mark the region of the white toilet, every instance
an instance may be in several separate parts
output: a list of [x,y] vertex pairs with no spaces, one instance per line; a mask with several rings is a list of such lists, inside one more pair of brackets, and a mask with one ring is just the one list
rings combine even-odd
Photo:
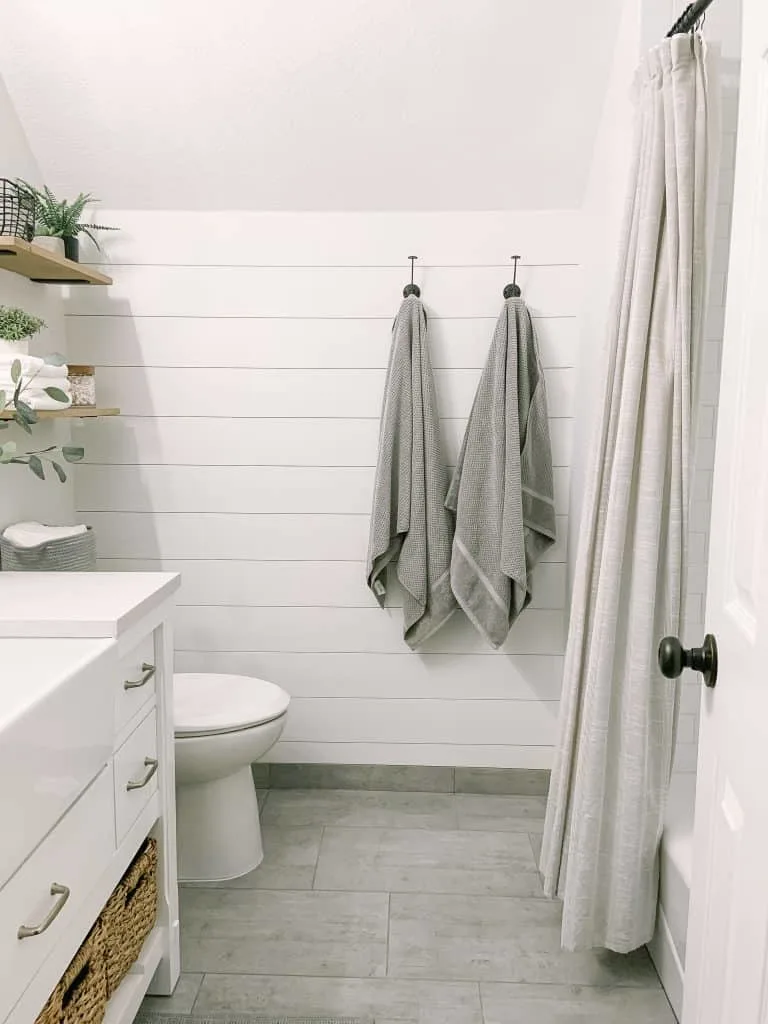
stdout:
[[221,881],[242,876],[260,865],[263,855],[257,798],[250,766],[273,746],[284,729],[290,698],[286,692],[272,683],[253,677],[208,673],[174,673],[174,708],[177,814],[178,875],[182,881]]

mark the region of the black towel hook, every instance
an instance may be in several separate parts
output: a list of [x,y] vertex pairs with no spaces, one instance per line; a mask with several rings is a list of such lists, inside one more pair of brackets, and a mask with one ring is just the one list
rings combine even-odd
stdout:
[[406,285],[403,291],[404,298],[414,295],[420,298],[420,289],[418,285],[414,284],[414,269],[415,261],[419,258],[416,256],[409,256],[408,258],[411,262],[411,279],[410,284]]
[[503,293],[505,299],[513,297],[521,297],[521,289],[516,283],[517,268],[520,257],[519,255],[515,255],[510,258],[514,261],[513,282],[505,287]]

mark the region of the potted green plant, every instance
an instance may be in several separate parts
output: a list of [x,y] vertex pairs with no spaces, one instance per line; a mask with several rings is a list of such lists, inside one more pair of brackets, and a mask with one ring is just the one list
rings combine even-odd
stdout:
[[41,191],[25,182],[21,183],[33,193],[35,201],[35,243],[51,250],[61,252],[69,259],[77,262],[79,258],[79,234],[86,234],[100,251],[100,246],[93,232],[120,230],[110,226],[83,222],[81,219],[87,206],[98,201],[89,193],[81,193],[72,201],[58,200],[46,185]]
[[0,305],[0,357],[10,355],[24,355],[28,354],[29,339],[46,326],[43,320],[26,312],[18,307],[11,307]]
[[[46,464],[52,469],[61,483],[66,482],[67,474],[61,462],[74,463],[81,461],[84,456],[84,449],[80,447],[51,445],[45,448],[32,451],[19,451],[17,443],[11,440],[0,445],[0,465],[26,465],[32,473],[40,479],[44,481]],[[24,401],[23,395],[35,377],[24,379],[20,360],[14,360],[11,366],[11,379],[14,385],[13,395],[9,400],[6,392],[0,389],[0,413],[4,412],[12,404],[12,420],[0,419],[0,430],[8,429],[13,421],[28,434],[32,434],[32,428],[38,421],[38,413]],[[46,387],[45,392],[56,401],[66,401],[67,397],[60,389],[53,387]],[[53,363],[61,363],[60,357],[50,356],[49,361]]]

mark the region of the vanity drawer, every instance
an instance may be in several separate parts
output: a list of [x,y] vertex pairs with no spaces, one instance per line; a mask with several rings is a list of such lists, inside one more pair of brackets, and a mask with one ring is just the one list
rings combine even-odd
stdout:
[[112,768],[107,766],[0,892],[0,1020],[4,1020],[9,1011],[79,912],[81,905],[110,861],[115,849],[114,828],[114,803]]
[[163,768],[158,764],[157,729],[157,713],[152,710],[116,753],[114,763],[116,841],[119,846],[130,828],[153,795],[157,792],[159,771]]
[[150,632],[129,654],[120,659],[119,666],[115,712],[115,720],[116,734],[154,697],[156,692],[154,634]]

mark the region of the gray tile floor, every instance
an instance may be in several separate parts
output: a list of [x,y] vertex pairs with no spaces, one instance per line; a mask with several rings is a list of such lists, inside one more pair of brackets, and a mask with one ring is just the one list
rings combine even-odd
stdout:
[[181,892],[182,978],[172,999],[147,999],[147,1007],[182,1013],[245,1013],[293,1016],[370,1015],[380,1024],[674,1024],[675,1020],[645,950],[628,957],[599,953],[564,953],[559,946],[560,905],[544,898],[536,866],[544,815],[544,798],[441,793],[310,790],[270,790],[262,808],[265,860],[261,867],[242,880],[210,886],[184,886]]

